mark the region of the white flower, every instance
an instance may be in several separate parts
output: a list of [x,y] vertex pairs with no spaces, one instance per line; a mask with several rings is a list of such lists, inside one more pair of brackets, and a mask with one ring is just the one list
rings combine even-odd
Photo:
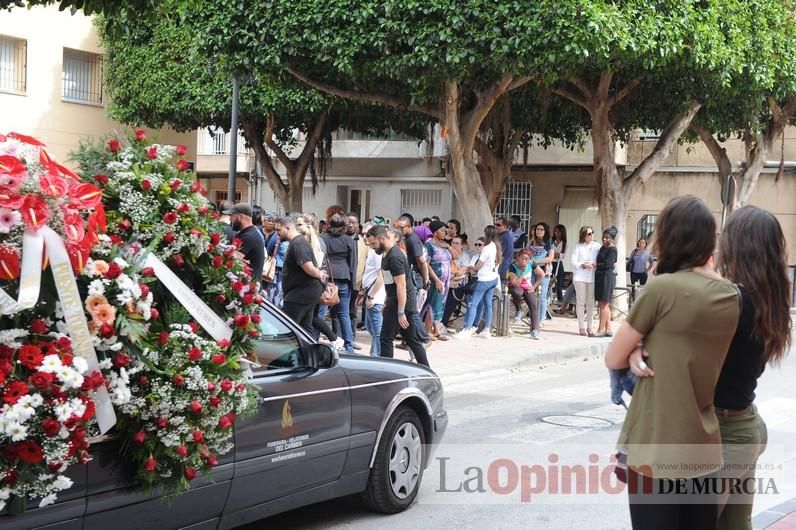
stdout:
[[57,490],[64,490],[69,488],[73,485],[73,481],[65,476],[61,475],[53,482],[52,487]]
[[16,339],[22,338],[28,336],[28,331],[26,330],[15,328],[17,329],[11,329],[0,331],[0,343],[1,343],[11,348],[16,349],[20,348],[23,344]]
[[2,488],[4,489],[0,489],[0,500],[6,500],[10,497],[11,491],[11,490],[7,488]]
[[102,370],[110,370],[112,367],[112,360],[108,358],[99,361],[99,368]]
[[94,280],[89,284],[88,293],[90,295],[99,296],[103,296],[105,293],[105,287],[102,280]]
[[58,355],[51,354],[44,357],[41,365],[38,370],[42,372],[49,373],[55,373],[59,371],[63,366],[61,361]]
[[6,435],[10,437],[13,442],[17,442],[25,440],[27,437],[27,431],[26,427],[16,421],[15,423],[12,423],[6,431]]
[[97,276],[97,273],[94,261],[93,259],[89,258],[86,262],[83,269],[83,275],[87,277],[92,277]]
[[42,508],[49,505],[54,503],[56,501],[57,497],[56,493],[50,493],[50,494],[42,498],[42,499],[39,504],[39,508]]
[[78,356],[74,356],[72,362],[73,366],[77,371],[77,372],[81,374],[85,373],[88,369],[88,365],[87,360],[83,358]]

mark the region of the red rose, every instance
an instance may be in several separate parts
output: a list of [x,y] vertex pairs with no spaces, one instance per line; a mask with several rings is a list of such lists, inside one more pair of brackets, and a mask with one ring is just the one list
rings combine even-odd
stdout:
[[248,315],[243,314],[239,314],[235,316],[234,320],[235,326],[239,328],[243,328],[247,327],[250,321],[250,319]]
[[218,341],[217,340],[217,344],[223,351],[223,349],[227,349],[230,345],[230,341],[227,339],[222,339]]
[[176,164],[176,168],[180,171],[188,171],[190,166],[189,167],[189,163],[185,160],[183,159],[179,159]]
[[177,447],[176,452],[181,458],[186,458],[188,455],[188,450],[186,446],[185,445],[181,445]]
[[94,391],[104,386],[106,382],[104,377],[99,371],[94,371],[84,377],[84,381],[81,387],[82,390],[87,391]]
[[144,465],[144,470],[149,473],[150,473],[154,472],[157,466],[157,462],[154,458],[150,457],[146,461]]
[[146,155],[149,159],[153,160],[157,159],[157,147],[155,146],[151,146],[147,151]]
[[119,353],[113,357],[113,365],[118,368],[127,366],[131,364],[132,360],[126,353]]
[[207,386],[207,388],[206,386],[208,392],[214,392],[216,387],[215,388],[215,384],[211,381],[208,381]]
[[190,326],[193,333],[195,334],[199,333],[199,329],[200,329],[199,325],[196,321],[192,321],[190,322],[189,323],[189,327]]
[[161,346],[165,346],[169,341],[169,333],[166,331],[161,331],[159,335],[159,343]]
[[242,246],[242,240],[236,237],[233,237],[231,241],[231,245],[238,249]]
[[209,209],[207,206],[202,205],[197,208],[197,212],[201,215],[205,215],[208,213]]
[[139,284],[139,288],[141,292],[140,298],[143,299],[147,297],[150,291],[149,287],[145,284]]
[[101,174],[99,174],[94,176],[95,181],[101,186],[103,186],[103,187],[108,184],[109,180],[108,176]]
[[208,399],[210,404],[213,408],[217,408],[220,404],[221,403],[221,399],[216,396],[212,396]]
[[188,481],[193,481],[196,477],[197,473],[195,469],[191,467],[186,467],[183,472],[184,476]]
[[262,304],[263,300],[262,296],[258,295],[257,294],[254,298],[254,302],[258,305]]
[[215,301],[220,304],[224,304],[226,303],[226,299],[225,295],[221,294],[217,294],[215,298]]
[[30,329],[32,333],[37,334],[43,334],[47,332],[48,328],[44,320],[40,319],[33,319],[30,324]]
[[191,191],[197,193],[199,193],[203,195],[205,194],[205,190],[204,189],[198,181],[196,181],[192,183],[191,187]]
[[211,362],[214,364],[221,365],[225,363],[227,359],[225,355],[223,354],[213,354],[211,358]]
[[218,424],[219,428],[223,429],[227,429],[231,427],[232,426],[232,422],[229,417],[225,416],[223,416],[219,419]]
[[85,405],[85,410],[84,414],[79,419],[84,422],[89,421],[95,415],[96,409],[95,405],[93,400],[87,398],[83,398]]
[[45,391],[50,389],[54,381],[55,377],[53,373],[39,372],[37,371],[28,378],[29,383],[37,389],[41,391]]
[[182,181],[179,179],[175,179],[169,183],[169,187],[170,187],[172,191],[175,191],[182,185]]
[[112,338],[115,334],[115,328],[111,325],[105,324],[100,327],[99,333],[101,337],[107,339]]
[[195,228],[190,230],[190,235],[193,237],[198,238],[202,236],[202,232],[199,230]]
[[233,385],[231,381],[226,379],[223,379],[220,385],[222,390],[226,392],[228,392],[232,390],[233,389]]
[[63,463],[59,461],[48,462],[48,469],[50,473],[54,474],[58,473],[63,465]]
[[144,385],[142,386],[147,386],[149,383],[148,377],[144,375],[140,375],[138,381],[139,379],[139,384]]
[[110,151],[114,153],[118,153],[121,149],[121,145],[119,141],[116,139],[112,139],[107,141],[107,145]]
[[172,380],[174,385],[179,386],[183,386],[185,381],[183,376],[179,374],[175,374],[177,375],[174,375]]
[[146,132],[140,129],[136,129],[134,135],[135,133],[135,140],[139,142],[145,141],[146,137]]
[[20,459],[29,464],[38,464],[42,462],[44,457],[42,448],[38,443],[32,440],[28,440],[28,441],[21,443],[18,450]]
[[68,337],[60,337],[55,344],[58,349],[65,352],[71,352],[71,339]]
[[176,148],[176,154],[180,156],[184,156],[186,154],[187,150],[186,146],[182,144],[178,144]]
[[42,429],[47,437],[51,438],[58,434],[61,429],[61,425],[58,421],[53,418],[48,418],[42,422]]
[[213,257],[213,267],[216,268],[221,268],[223,261],[223,257],[217,255]]
[[119,246],[123,244],[123,239],[119,236],[115,234],[110,236],[111,243],[114,245]]
[[206,461],[208,466],[213,467],[217,465],[218,461],[216,456],[212,454],[208,456]]
[[243,282],[239,281],[236,281],[231,284],[231,289],[236,292],[241,292],[244,286]]
[[43,356],[41,351],[38,347],[31,345],[24,345],[19,350],[17,357],[20,363],[31,370],[36,370],[40,365],[43,360]]
[[167,232],[163,237],[164,242],[168,244],[172,244],[176,239],[177,235],[173,232]]
[[212,244],[217,245],[221,240],[221,234],[215,232],[210,235],[210,239]]
[[37,229],[46,223],[49,215],[49,209],[43,197],[37,194],[26,194],[23,199],[22,205],[20,211],[25,224],[34,229]]
[[193,432],[193,436],[192,436],[195,443],[203,443],[204,439],[204,435],[202,431],[198,430]]
[[202,412],[203,408],[202,404],[197,400],[195,400],[191,402],[191,411],[196,414],[198,414]]
[[190,349],[189,348],[187,355],[189,360],[194,362],[200,360],[202,356],[202,351],[198,347],[194,347]]
[[155,422],[158,429],[164,429],[168,427],[168,421],[166,418],[162,417],[158,417]]
[[150,181],[146,179],[145,179],[141,181],[140,185],[143,191],[149,191],[152,187],[152,185]]
[[108,269],[104,275],[108,279],[112,280],[118,278],[123,272],[120,266],[115,261],[110,263]]
[[158,320],[159,318],[159,311],[155,308],[154,307],[150,309],[151,316],[151,320]]
[[4,401],[9,404],[15,404],[20,398],[28,393],[28,385],[21,381],[13,381],[7,386],[3,396]]
[[14,485],[17,481],[18,475],[16,471],[12,469],[8,469],[5,473],[1,482],[5,485]]
[[153,268],[151,267],[146,267],[142,269],[141,270],[141,275],[145,277],[151,277],[155,276],[155,272]]
[[225,265],[227,269],[233,269],[234,265],[235,262],[231,259],[229,259],[226,263]]
[[163,215],[163,221],[167,224],[172,224],[176,223],[178,219],[176,214],[173,212],[167,212],[167,213]]
[[251,329],[253,330],[249,330],[247,333],[248,336],[253,338],[258,336],[260,332],[256,329]]
[[250,305],[254,303],[254,295],[248,293],[242,297],[242,303],[245,305]]
[[133,437],[133,441],[138,445],[143,445],[147,437],[146,433],[143,431],[137,431]]
[[124,219],[118,222],[118,224],[119,229],[123,231],[129,231],[132,226],[131,222],[127,219]]
[[251,317],[251,321],[256,324],[258,324],[261,322],[261,318],[260,315],[256,314],[252,314]]
[[191,206],[186,203],[181,203],[176,209],[177,213],[183,214],[187,213],[190,211],[190,207]]
[[184,265],[185,261],[182,255],[178,254],[173,257],[173,261],[176,266],[180,267]]

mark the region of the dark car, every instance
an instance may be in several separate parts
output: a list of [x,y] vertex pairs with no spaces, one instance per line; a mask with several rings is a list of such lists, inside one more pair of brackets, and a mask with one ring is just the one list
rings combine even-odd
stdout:
[[133,470],[120,456],[120,442],[111,436],[92,444],[92,460],[86,465],[72,465],[68,472],[75,485],[60,494],[57,503],[41,509],[32,501],[24,514],[0,516],[0,528],[45,528],[49,530],[100,530],[188,528],[198,530],[234,527],[301,506],[351,494],[361,494],[367,506],[387,514],[402,511],[414,502],[431,451],[443,436],[447,423],[440,380],[430,369],[406,362],[353,355],[337,355],[328,345],[320,344],[273,305],[267,304],[262,308],[261,334],[257,349],[258,364],[252,365],[254,383],[259,387],[260,399],[257,415],[240,420],[235,426],[234,449],[222,457],[213,472],[195,479],[192,490],[166,498],[155,492],[146,495],[135,482]]

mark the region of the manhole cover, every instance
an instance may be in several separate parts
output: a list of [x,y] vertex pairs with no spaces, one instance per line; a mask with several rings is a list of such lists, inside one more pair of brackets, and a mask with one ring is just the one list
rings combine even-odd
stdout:
[[583,429],[594,429],[612,426],[613,424],[611,421],[600,418],[588,416],[562,415],[555,415],[541,418],[541,421],[547,423],[560,426]]

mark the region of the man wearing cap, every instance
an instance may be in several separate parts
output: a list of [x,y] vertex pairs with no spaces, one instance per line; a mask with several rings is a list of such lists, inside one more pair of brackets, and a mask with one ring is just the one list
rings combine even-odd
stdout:
[[236,233],[236,237],[241,241],[240,251],[248,262],[252,270],[252,279],[259,285],[261,281],[264,262],[265,251],[262,235],[258,233],[257,227],[252,224],[253,208],[247,204],[238,203],[222,213],[230,216],[231,226]]

